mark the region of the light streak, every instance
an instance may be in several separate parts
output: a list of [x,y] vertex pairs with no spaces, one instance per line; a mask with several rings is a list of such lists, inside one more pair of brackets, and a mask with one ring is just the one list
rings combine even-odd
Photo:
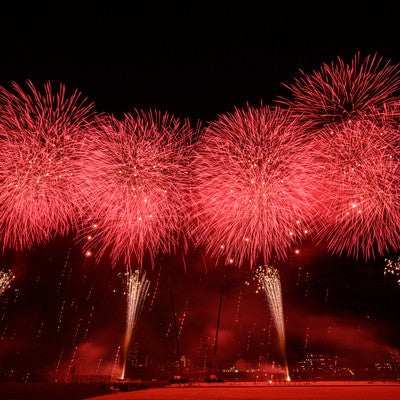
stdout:
[[131,342],[137,322],[141,314],[146,296],[147,296],[150,281],[146,277],[146,273],[136,270],[126,272],[126,298],[127,302],[126,319],[126,327],[124,340],[122,348],[122,366],[121,379],[125,378],[126,365],[129,346]]
[[267,300],[270,312],[272,316],[278,337],[278,343],[283,359],[286,376],[286,380],[290,380],[286,352],[285,324],[282,300],[281,286],[279,273],[277,269],[271,266],[265,267],[260,265],[255,272],[255,278],[258,282],[259,288],[264,294]]

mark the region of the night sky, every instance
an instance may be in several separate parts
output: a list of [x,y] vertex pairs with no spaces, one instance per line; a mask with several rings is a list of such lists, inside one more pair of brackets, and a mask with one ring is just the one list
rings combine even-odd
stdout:
[[[78,90],[95,104],[98,112],[120,116],[136,108],[165,110],[177,116],[204,123],[245,104],[271,104],[280,96],[286,94],[282,83],[291,83],[300,70],[309,72],[340,57],[349,61],[359,50],[362,56],[376,53],[392,63],[400,62],[398,16],[390,2],[360,2],[358,6],[343,2],[330,3],[320,9],[303,2],[247,2],[242,3],[164,2],[139,1],[128,6],[112,2],[93,2],[92,6],[38,2],[0,6],[0,85],[8,87],[12,81],[22,84],[28,79],[39,85],[47,81]],[[12,269],[15,276],[11,288],[0,297],[0,379],[26,379],[42,377],[61,380],[69,374],[109,374],[113,369],[125,326],[124,266],[111,267],[106,260],[97,263],[84,255],[72,238],[66,237],[21,253],[6,250],[0,261],[2,269]],[[250,266],[223,268],[205,257],[201,249],[190,248],[188,254],[160,255],[154,267],[144,265],[151,284],[136,333],[132,354],[141,363],[147,355],[149,363],[174,359],[176,352],[171,295],[172,290],[180,332],[180,351],[199,366],[211,361],[221,287],[224,283],[217,365],[227,368],[240,360],[239,365],[256,365],[261,356],[263,363],[279,362],[275,336],[265,299],[257,290]],[[354,259],[329,255],[323,244],[305,243],[298,245],[300,254],[289,254],[288,261],[274,264],[280,272],[285,316],[288,359],[290,366],[301,360],[307,351],[337,354],[343,365],[361,365],[386,360],[391,349],[400,349],[399,324],[400,289],[395,279],[384,275],[385,257],[366,263]]]

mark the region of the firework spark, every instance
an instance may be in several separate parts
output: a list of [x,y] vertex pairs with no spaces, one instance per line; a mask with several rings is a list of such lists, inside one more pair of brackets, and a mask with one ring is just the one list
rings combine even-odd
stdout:
[[365,121],[347,122],[339,125],[334,129],[323,129],[314,144],[315,171],[319,178],[316,190],[319,194],[317,207],[322,218],[315,220],[318,225],[315,229],[316,237],[326,242],[329,250],[338,254],[345,253],[356,258],[361,256],[367,260],[390,250],[400,249],[400,166],[397,151],[392,145],[397,137],[397,132],[390,128],[379,127],[372,122]]
[[359,113],[372,112],[376,108],[380,109],[385,104],[395,100],[395,96],[400,88],[400,65],[392,65],[389,61],[385,63],[381,57],[368,55],[363,61],[358,52],[348,65],[340,56],[337,61],[330,64],[323,63],[320,69],[308,74],[300,70],[300,77],[295,79],[293,83],[284,85],[290,92],[291,98],[279,97],[278,102],[287,106],[311,123],[314,128],[319,128],[325,125],[345,121],[351,119],[356,119]]
[[286,379],[290,380],[286,355],[286,348],[285,327],[280,279],[278,270],[272,266],[267,267],[259,266],[255,272],[255,277],[258,282],[259,288],[264,294],[267,300],[270,312],[272,316],[278,337],[279,348],[283,358],[286,374]]
[[251,266],[259,257],[266,262],[274,256],[285,260],[287,251],[291,245],[305,236],[307,229],[306,225],[311,213],[311,203],[306,190],[313,176],[310,172],[307,155],[303,150],[302,124],[288,111],[278,108],[263,107],[255,108],[248,106],[247,110],[236,109],[234,113],[223,115],[206,127],[198,144],[193,163],[194,188],[193,193],[193,238],[200,244],[205,246],[207,252],[217,258],[226,257],[226,263],[241,265],[248,260]]
[[37,90],[29,80],[26,91],[14,82],[12,92],[0,86],[0,230],[3,249],[8,248],[19,250],[31,247],[35,244],[42,243],[57,235],[64,235],[73,230],[78,221],[80,199],[79,160],[80,138],[87,127],[94,106],[86,102],[76,90],[69,98],[64,85],[60,85],[58,91],[53,93],[50,83],[45,84],[43,91]]
[[385,258],[385,262],[384,273],[385,277],[387,275],[391,276],[396,279],[397,284],[400,285],[400,256],[396,256],[398,257],[394,260],[390,258]]
[[121,121],[112,116],[101,119],[96,135],[92,136],[87,144],[87,160],[85,166],[88,191],[91,195],[89,200],[88,215],[91,224],[85,231],[85,237],[89,239],[86,243],[86,248],[97,250],[97,258],[102,257],[108,250],[113,266],[120,260],[128,264],[132,262],[142,266],[145,255],[149,255],[153,264],[155,255],[160,252],[170,252],[178,242],[186,216],[185,207],[189,187],[187,166],[192,131],[187,121],[181,121],[166,113],[137,111],[133,114],[126,114]]
[[122,368],[121,379],[125,378],[126,363],[129,347],[138,319],[140,316],[143,308],[144,302],[148,292],[149,286],[149,281],[146,277],[146,273],[138,270],[132,272],[128,271],[126,274],[127,305],[126,316],[126,328],[123,347],[122,350]]
[[12,274],[11,270],[7,270],[9,271],[1,271],[0,274],[0,296],[9,288],[10,288],[12,282],[15,278],[16,277]]

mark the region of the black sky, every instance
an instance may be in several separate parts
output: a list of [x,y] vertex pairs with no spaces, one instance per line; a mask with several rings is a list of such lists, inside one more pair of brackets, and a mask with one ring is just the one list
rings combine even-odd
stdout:
[[390,2],[335,2],[324,7],[312,2],[272,2],[268,1],[224,2],[178,1],[167,2],[139,1],[133,2],[64,3],[40,2],[22,4],[2,5],[0,35],[1,57],[0,84],[7,85],[12,79],[21,82],[28,78],[37,82],[48,80],[65,83],[70,88],[77,88],[97,104],[99,111],[121,113],[136,107],[165,109],[179,115],[208,120],[221,113],[248,102],[258,104],[261,100],[267,104],[283,93],[282,82],[291,81],[300,68],[307,72],[319,67],[322,62],[332,62],[339,56],[347,60],[358,51],[363,55],[377,52],[380,56],[399,63],[397,15]]
[[[22,84],[27,78],[39,85],[46,81],[65,84],[69,89],[77,89],[96,105],[98,111],[120,115],[135,108],[155,108],[195,120],[208,121],[236,106],[272,102],[285,91],[281,83],[293,81],[300,69],[309,72],[340,57],[349,61],[359,50],[362,56],[375,53],[394,63],[400,62],[398,14],[391,2],[382,1],[329,3],[270,1],[223,2],[185,1],[159,2],[150,1],[100,2],[83,2],[14,2],[0,5],[0,85],[7,86],[13,81]],[[53,374],[59,357],[67,369],[76,344],[95,356],[89,369],[102,357],[111,361],[122,335],[124,308],[120,277],[106,266],[87,265],[75,248],[67,268],[64,263],[70,248],[64,243],[54,243],[21,258],[3,257],[2,265],[15,267],[17,292],[12,291],[3,306],[2,349],[3,360],[0,369],[4,374],[13,369],[37,371],[45,365]],[[288,341],[293,363],[302,357],[306,330],[310,327],[311,345],[316,350],[340,351],[351,358],[352,352],[369,346],[376,355],[385,347],[400,347],[398,311],[400,293],[395,282],[383,277],[383,260],[368,265],[327,256],[324,251],[306,245],[302,257],[279,265],[288,321]],[[182,351],[201,337],[213,336],[221,275],[209,265],[207,275],[202,260],[195,251],[187,262],[187,273],[178,261],[170,269],[173,282],[178,288],[177,311],[182,315],[187,301],[188,315],[183,336]],[[269,318],[263,302],[243,282],[251,280],[250,271],[241,270],[229,276],[222,323],[228,344],[220,350],[227,360],[242,359],[256,360],[260,349],[252,351],[247,342],[249,331],[261,343]],[[174,340],[166,336],[171,317],[169,294],[163,268],[159,295],[152,310],[147,307],[142,329],[150,343],[145,351],[168,357],[174,350]],[[62,331],[57,330],[57,319],[64,303],[65,311]],[[253,312],[237,308],[239,293],[244,297],[243,305]],[[96,308],[93,319],[88,319],[92,305]],[[235,322],[237,312],[241,313],[241,326]],[[84,280],[80,274],[82,265],[86,267]],[[156,280],[157,271],[151,271],[152,279]],[[69,271],[68,279],[63,274],[64,268]],[[164,335],[164,341],[159,340],[159,333]],[[63,286],[57,291],[60,280]]]

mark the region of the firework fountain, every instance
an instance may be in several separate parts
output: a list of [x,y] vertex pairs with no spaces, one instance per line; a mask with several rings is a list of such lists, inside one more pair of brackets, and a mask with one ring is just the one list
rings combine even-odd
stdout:
[[[127,267],[127,310],[126,333],[122,350],[123,364],[122,379],[124,375],[128,349],[132,333],[139,317],[149,285],[144,269],[148,262],[154,268],[156,256],[160,253],[167,253],[175,250],[180,240],[186,218],[185,206],[188,196],[188,157],[192,132],[188,121],[181,121],[167,113],[154,111],[146,112],[136,110],[120,119],[110,115],[102,116],[98,119],[96,128],[85,143],[87,154],[85,161],[85,183],[90,196],[86,196],[86,215],[89,222],[84,228],[81,237],[85,239],[84,250],[95,253],[98,260],[105,256],[109,256],[113,267],[121,260]],[[130,272],[133,264],[139,266],[135,272]]]
[[281,285],[279,273],[277,269],[271,266],[265,267],[259,266],[255,272],[255,279],[257,279],[259,288],[264,294],[267,300],[269,310],[273,319],[278,339],[278,345],[281,353],[287,381],[290,381],[286,352],[286,345],[285,328],[283,307]]
[[[205,247],[207,253],[218,260],[223,259],[226,265],[234,264],[240,267],[249,261],[251,269],[260,260],[268,265],[271,259],[285,260],[292,245],[307,236],[312,202],[307,190],[312,184],[314,177],[310,172],[310,159],[305,151],[306,143],[304,136],[306,126],[288,110],[263,106],[257,109],[248,105],[247,109],[236,109],[234,113],[222,115],[208,126],[200,139],[193,165],[194,186],[193,207],[193,217],[194,221],[193,234],[196,242]],[[280,348],[283,352],[285,346],[281,294],[279,276],[268,271],[263,284],[274,316],[280,339]]]
[[130,271],[126,273],[126,293],[127,299],[126,322],[126,327],[122,351],[122,366],[121,379],[125,379],[125,374],[128,351],[129,351],[129,346],[131,342],[137,322],[141,314],[146,296],[149,288],[149,281],[146,277],[146,273],[136,270],[134,271]]

